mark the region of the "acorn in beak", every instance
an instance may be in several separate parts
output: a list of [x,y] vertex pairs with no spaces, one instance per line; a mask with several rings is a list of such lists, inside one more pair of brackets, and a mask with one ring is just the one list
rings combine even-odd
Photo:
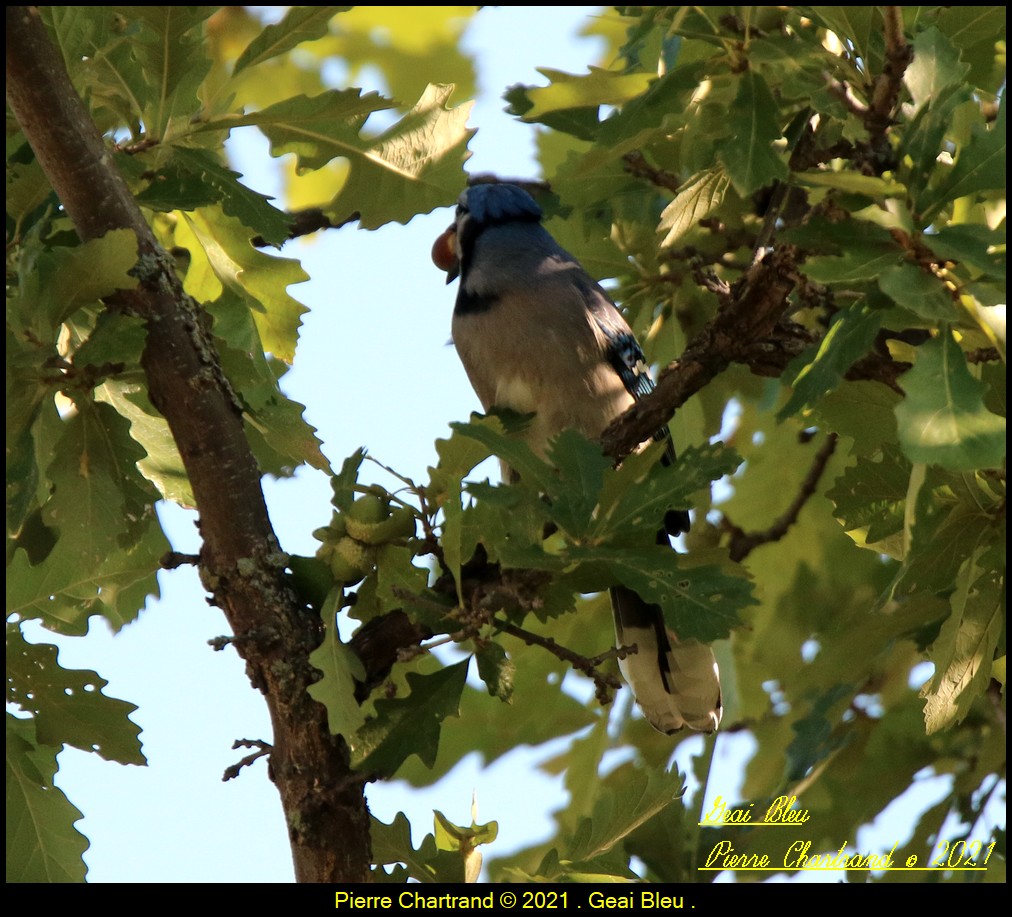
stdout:
[[432,247],[431,256],[433,263],[440,269],[447,273],[447,284],[451,282],[458,277],[460,268],[459,260],[456,251],[456,224],[451,224],[435,241]]

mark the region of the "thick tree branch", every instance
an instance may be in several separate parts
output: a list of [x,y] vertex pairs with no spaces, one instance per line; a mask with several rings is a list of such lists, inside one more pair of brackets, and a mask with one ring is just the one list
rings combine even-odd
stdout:
[[877,76],[873,86],[869,114],[869,127],[883,134],[892,122],[892,115],[898,103],[902,87],[903,76],[907,67],[913,58],[913,51],[906,41],[904,31],[901,6],[885,6],[881,8],[884,21],[884,30],[886,53],[882,72]]
[[190,479],[200,515],[202,576],[237,636],[257,633],[258,639],[235,642],[255,685],[266,695],[274,731],[271,773],[280,791],[290,834],[297,878],[301,881],[359,881],[367,879],[370,859],[368,814],[361,791],[349,770],[348,751],[342,739],[329,734],[325,709],[311,700],[305,689],[318,677],[307,656],[320,640],[319,621],[302,608],[285,582],[284,562],[269,520],[260,485],[260,473],[245,436],[241,411],[223,373],[199,308],[183,291],[169,256],[160,248],[114,163],[112,155],[72,86],[62,58],[50,40],[36,7],[7,8],[7,102],[82,241],[97,238],[114,229],[129,229],[137,238],[139,287],[110,299],[109,306],[144,317],[148,329],[142,362],[152,403],[165,415]]
[[898,106],[903,86],[903,76],[913,57],[913,51],[906,41],[903,27],[902,8],[897,6],[886,6],[881,8],[884,22],[885,54],[882,71],[878,74],[870,88],[870,102],[863,116],[869,139],[869,154],[863,158],[863,166],[865,170],[877,175],[893,167],[895,156],[888,139],[888,132],[894,122],[893,116]]
[[735,361],[747,362],[757,344],[769,340],[789,307],[788,298],[798,280],[795,268],[796,251],[789,246],[771,253],[751,267],[734,286],[716,291],[722,302],[717,314],[688,345],[681,357],[662,372],[656,389],[639,401],[605,430],[601,438],[605,453],[617,460],[627,455],[671,419],[676,409]]

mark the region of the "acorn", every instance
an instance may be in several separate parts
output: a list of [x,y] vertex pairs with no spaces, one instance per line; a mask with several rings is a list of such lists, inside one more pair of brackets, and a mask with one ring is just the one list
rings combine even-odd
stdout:
[[456,235],[455,226],[453,224],[434,241],[431,252],[431,258],[435,266],[445,272],[449,272],[457,265],[456,244]]
[[375,550],[362,544],[351,537],[346,536],[337,541],[329,558],[331,571],[335,580],[346,585],[353,585],[357,583],[375,567]]
[[406,538],[414,534],[415,528],[414,513],[408,507],[398,507],[392,510],[386,501],[376,495],[368,494],[356,500],[345,516],[347,535],[366,545],[379,545],[396,538]]

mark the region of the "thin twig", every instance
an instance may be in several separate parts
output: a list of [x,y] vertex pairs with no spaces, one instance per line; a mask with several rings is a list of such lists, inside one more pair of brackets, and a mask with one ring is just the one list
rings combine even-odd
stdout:
[[771,242],[790,187],[788,183],[780,180],[775,182],[773,192],[770,197],[763,223],[754,245],[753,252],[752,265],[762,260]]
[[187,565],[197,566],[200,562],[200,556],[197,554],[190,554],[172,551],[168,551],[160,557],[159,564],[164,569],[175,569]]
[[618,647],[596,657],[589,659],[557,643],[554,639],[536,634],[504,620],[496,618],[492,621],[500,630],[517,638],[527,644],[541,647],[593,680],[597,699],[603,705],[609,704],[613,697],[613,693],[621,688],[622,684],[615,676],[598,671],[597,667],[602,662],[612,658],[621,659],[637,651],[637,647]]
[[[352,213],[340,220],[333,220],[319,208],[309,208],[288,214],[290,225],[288,238],[292,239],[308,235],[324,229],[340,228],[359,219],[360,215],[357,211]],[[267,242],[263,237],[258,235],[251,240],[251,244],[255,247],[260,248],[270,247],[271,243]]]
[[966,359],[968,363],[979,363],[999,361],[1001,358],[998,349],[994,347],[982,347],[970,351],[966,353]]
[[254,748],[258,750],[225,769],[222,780],[224,782],[238,777],[242,768],[250,765],[260,757],[269,756],[273,750],[273,745],[262,740],[244,740],[236,740],[232,746],[233,750],[241,748]]
[[639,150],[626,153],[622,158],[625,170],[635,177],[642,178],[654,185],[674,193],[678,191],[683,183],[681,179],[675,174],[650,165],[643,154]]
[[733,561],[740,562],[758,546],[781,540],[796,522],[803,507],[815,492],[819,481],[836,447],[838,438],[836,433],[830,433],[816,454],[797,494],[787,510],[769,527],[762,531],[746,533],[725,517],[723,527],[731,533],[729,555]]

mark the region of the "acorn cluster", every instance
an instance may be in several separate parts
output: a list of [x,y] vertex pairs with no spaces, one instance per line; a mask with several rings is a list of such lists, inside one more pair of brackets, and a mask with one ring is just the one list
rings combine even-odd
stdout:
[[412,537],[415,532],[415,514],[410,508],[403,506],[391,506],[388,497],[370,493],[357,498],[344,513],[335,512],[329,525],[314,532],[314,536],[322,543],[316,557],[328,564],[335,580],[347,586],[354,585],[374,569],[379,546],[393,541]]

